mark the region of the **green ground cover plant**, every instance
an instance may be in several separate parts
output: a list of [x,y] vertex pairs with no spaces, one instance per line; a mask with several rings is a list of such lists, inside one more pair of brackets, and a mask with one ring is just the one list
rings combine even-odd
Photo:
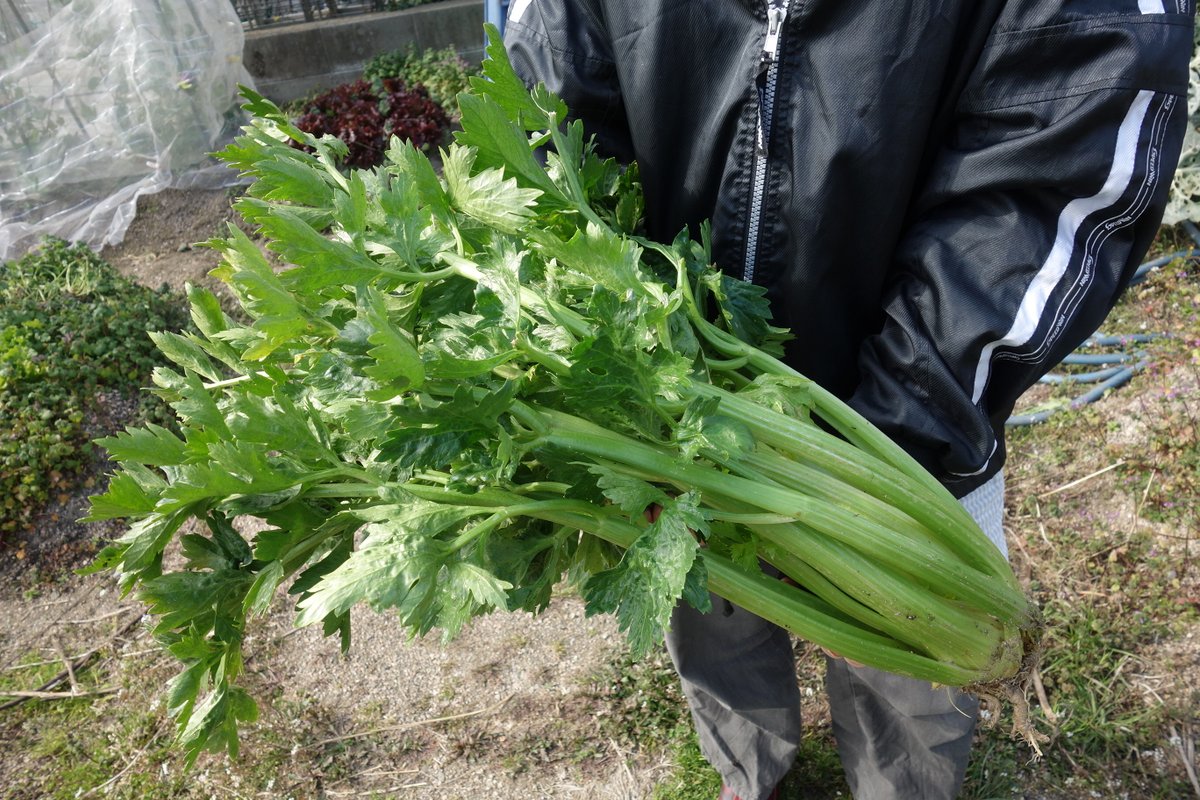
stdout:
[[[0,536],[25,529],[56,493],[66,491],[89,462],[89,436],[85,422],[99,391],[110,390],[133,395],[148,383],[152,368],[163,361],[148,332],[180,329],[188,322],[184,298],[165,290],[150,290],[123,277],[86,246],[49,238],[40,248],[0,268],[0,477]],[[140,395],[140,419],[166,419],[165,408],[151,395]]]
[[391,51],[374,56],[364,67],[363,79],[375,85],[386,79],[399,79],[411,86],[423,86],[434,101],[442,105],[451,117],[456,117],[458,112],[456,98],[459,93],[468,90],[470,78],[479,72],[459,56],[454,48],[419,50],[411,44],[408,48]]

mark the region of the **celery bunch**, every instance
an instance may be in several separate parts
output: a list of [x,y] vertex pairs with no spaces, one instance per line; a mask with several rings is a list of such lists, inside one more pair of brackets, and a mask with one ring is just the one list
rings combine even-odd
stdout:
[[[298,624],[319,623],[350,645],[350,609],[359,602],[390,610],[416,635],[438,628],[451,636],[474,616],[498,609],[540,611],[564,576],[578,586],[590,613],[614,613],[638,652],[656,645],[679,600],[707,609],[710,590],[850,659],[933,682],[992,691],[1019,685],[1037,640],[1038,620],[1006,562],[953,497],[895,445],[833,397],[777,360],[783,332],[770,327],[763,293],[712,268],[706,241],[649,242],[636,235],[642,203],[635,170],[599,158],[558,99],[542,88],[526,91],[491,30],[490,58],[471,92],[459,96],[463,129],[443,155],[440,177],[424,153],[395,141],[383,167],[343,172],[341,142],[306,136],[265,99],[246,91],[255,120],[221,157],[255,180],[239,208],[287,267],[277,272],[252,241],[236,229],[209,244],[224,255],[217,272],[241,303],[247,321],[233,320],[206,289],[189,290],[198,335],[158,334],[155,342],[179,369],[158,369],[153,380],[179,416],[181,435],[150,425],[102,441],[121,469],[92,504],[91,519],[131,517],[130,532],[100,554],[93,570],[111,569],[150,606],[156,637],[183,662],[168,703],[192,759],[205,748],[236,751],[238,722],[253,718],[256,704],[237,686],[247,617],[265,610],[282,587],[297,596]],[[183,568],[164,573],[163,551],[178,538]],[[247,539],[232,522],[257,516],[267,529]],[[765,577],[760,559],[778,567],[792,582]],[[652,524],[643,513],[653,503],[663,510]]]

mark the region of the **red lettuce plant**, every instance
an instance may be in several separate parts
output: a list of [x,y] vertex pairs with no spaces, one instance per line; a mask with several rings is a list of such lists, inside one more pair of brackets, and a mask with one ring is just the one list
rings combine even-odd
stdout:
[[368,168],[382,162],[390,137],[395,135],[423,150],[444,140],[450,121],[443,107],[432,100],[423,86],[408,87],[402,80],[386,79],[372,83],[361,79],[334,88],[314,98],[296,121],[297,128],[317,136],[328,134],[344,141],[350,150],[344,165],[353,168]]

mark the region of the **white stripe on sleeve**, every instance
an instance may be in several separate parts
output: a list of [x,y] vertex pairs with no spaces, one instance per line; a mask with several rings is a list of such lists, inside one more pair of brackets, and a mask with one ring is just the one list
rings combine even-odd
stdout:
[[508,11],[508,21],[513,22],[519,22],[524,13],[531,4],[533,0],[513,0],[510,5]]
[[972,396],[974,402],[979,404],[989,379],[994,351],[1001,347],[1023,346],[1033,336],[1044,313],[1051,294],[1065,274],[1073,256],[1079,231],[1088,216],[1115,203],[1127,190],[1131,181],[1138,154],[1137,147],[1142,125],[1154,93],[1145,89],[1138,93],[1119,128],[1110,171],[1101,189],[1093,196],[1075,199],[1068,203],[1059,216],[1054,244],[1035,277],[1027,288],[1010,329],[1003,337],[984,346],[977,365]]

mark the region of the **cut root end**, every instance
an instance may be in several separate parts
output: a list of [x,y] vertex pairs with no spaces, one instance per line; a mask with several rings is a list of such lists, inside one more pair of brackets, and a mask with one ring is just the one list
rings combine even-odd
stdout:
[[[971,691],[1000,709],[1005,705],[1010,706],[1012,717],[1012,735],[1025,741],[1034,752],[1034,761],[1039,760],[1043,754],[1042,745],[1051,742],[1051,736],[1038,730],[1034,724],[1025,690],[1021,686],[1009,685],[989,687],[986,691],[983,687],[972,687]],[[989,727],[995,726],[999,719],[998,715],[987,722]]]
[[[1042,745],[1050,742],[1053,738],[1035,727],[1028,698],[1030,688],[1034,681],[1041,654],[1041,646],[1032,635],[1026,644],[1026,654],[1018,674],[1005,680],[969,686],[965,690],[987,700],[999,710],[1006,705],[1011,708],[1013,736],[1024,740],[1034,752],[1034,761],[1042,757]],[[990,720],[989,725],[994,726],[999,718],[999,714]]]

